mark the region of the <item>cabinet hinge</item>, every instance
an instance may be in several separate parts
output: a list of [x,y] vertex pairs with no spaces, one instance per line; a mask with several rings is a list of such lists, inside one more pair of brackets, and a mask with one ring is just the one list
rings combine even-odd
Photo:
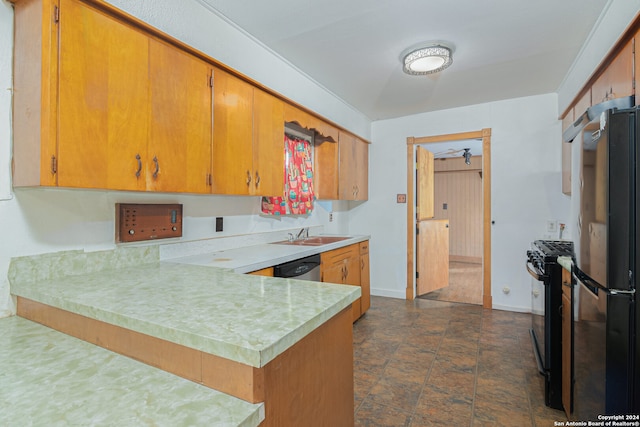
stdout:
[[420,272],[416,271],[416,279],[420,278],[419,277],[419,273]]
[[52,155],[51,159],[51,163],[50,168],[51,166],[51,172],[52,174],[56,174],[57,172],[57,161],[56,157]]
[[416,227],[416,235],[420,234],[419,233],[419,227]]
[[58,6],[56,6],[58,5],[54,6],[54,23],[58,23],[60,18],[60,10]]

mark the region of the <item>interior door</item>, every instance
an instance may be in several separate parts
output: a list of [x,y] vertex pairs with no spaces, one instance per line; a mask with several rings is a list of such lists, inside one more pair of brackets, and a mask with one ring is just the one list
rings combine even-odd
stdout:
[[417,163],[416,190],[417,213],[416,236],[416,292],[418,296],[449,286],[449,225],[448,220],[434,220],[434,157],[432,153],[422,147],[418,146],[416,150]]

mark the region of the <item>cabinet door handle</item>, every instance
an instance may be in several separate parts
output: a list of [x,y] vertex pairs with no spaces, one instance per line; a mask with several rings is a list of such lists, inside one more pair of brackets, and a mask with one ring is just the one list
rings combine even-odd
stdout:
[[156,156],[152,159],[155,165],[155,169],[153,174],[153,178],[156,179],[157,179],[158,174],[159,170],[159,162]]
[[255,176],[256,174],[255,184],[256,188],[259,184],[260,182],[260,177],[258,171],[256,171]]
[[364,270],[364,260],[361,259],[361,270]]
[[249,186],[251,182],[252,178],[251,177],[250,171],[247,170],[247,178],[246,182],[247,186]]
[[142,166],[141,158],[139,154],[136,154],[135,160],[136,158],[138,166],[138,167],[135,173],[135,175],[138,179],[140,177]]

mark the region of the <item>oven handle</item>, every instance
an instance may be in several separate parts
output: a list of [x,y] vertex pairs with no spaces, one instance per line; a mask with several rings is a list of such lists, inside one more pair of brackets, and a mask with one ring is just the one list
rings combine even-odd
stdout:
[[[546,279],[545,278],[544,274],[541,274],[536,271],[532,264],[528,261],[526,263],[526,268],[529,274],[535,279],[542,282]],[[530,268],[530,264],[531,266],[533,268]]]

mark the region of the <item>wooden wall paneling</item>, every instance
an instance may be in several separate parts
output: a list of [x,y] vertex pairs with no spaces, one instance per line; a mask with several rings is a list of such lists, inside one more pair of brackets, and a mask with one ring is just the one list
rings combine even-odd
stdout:
[[[435,172],[435,219],[448,219],[450,228],[450,251],[451,261],[481,262],[482,258],[483,239],[482,226],[482,179],[480,171],[476,170],[466,171],[459,171]],[[442,165],[448,161],[436,161],[436,165]],[[481,157],[477,157],[478,162],[482,161]],[[447,209],[443,209],[446,202]]]

